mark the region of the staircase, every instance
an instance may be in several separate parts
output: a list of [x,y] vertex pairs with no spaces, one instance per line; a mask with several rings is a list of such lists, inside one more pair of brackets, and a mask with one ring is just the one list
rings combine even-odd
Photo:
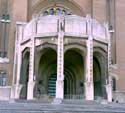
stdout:
[[97,102],[91,101],[75,100],[63,100],[61,104],[53,104],[49,101],[41,100],[28,101],[20,100],[16,100],[14,101],[2,102],[1,100],[0,105],[0,113],[125,113],[125,104],[120,104],[112,103],[108,104],[104,103],[102,104]]

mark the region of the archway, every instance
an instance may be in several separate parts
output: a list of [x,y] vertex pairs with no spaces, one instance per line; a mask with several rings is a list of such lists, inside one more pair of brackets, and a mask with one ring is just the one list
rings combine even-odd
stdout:
[[38,98],[41,98],[46,95],[47,96],[53,97],[55,96],[56,84],[55,86],[56,80],[57,64],[57,56],[56,51],[49,47],[45,48],[41,51],[41,53],[42,55],[38,57],[40,57],[39,64],[38,75],[36,75],[36,85],[35,89],[36,87],[34,94],[35,92],[34,96]]
[[97,99],[101,98],[106,99],[107,98],[106,89],[106,78],[107,80],[106,75],[107,75],[106,72],[107,72],[106,69],[106,59],[102,54],[98,52],[94,52],[93,61],[93,75],[94,89],[94,95],[95,99]]
[[93,78],[94,77],[93,81],[94,79],[94,94],[95,98],[100,97],[102,96],[102,92],[101,83],[101,69],[99,68],[101,68],[97,58],[95,56],[93,59],[93,68],[94,66],[93,71],[93,76],[94,74]]
[[24,51],[23,54],[22,62],[21,69],[20,79],[20,83],[22,86],[21,92],[20,95],[20,99],[26,99],[27,97],[27,86],[28,82],[29,70],[29,53],[30,55],[29,51]]
[[84,88],[83,84],[84,78],[84,72],[83,57],[79,52],[79,50],[77,49],[72,48],[72,49],[67,50],[64,55],[64,97],[68,99],[73,99],[71,98],[80,99],[82,96],[83,98],[84,92]]

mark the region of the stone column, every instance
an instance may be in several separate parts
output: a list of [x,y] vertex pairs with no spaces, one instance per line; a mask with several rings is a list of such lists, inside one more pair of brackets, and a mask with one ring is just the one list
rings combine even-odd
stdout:
[[110,31],[108,29],[108,23],[106,26],[106,32],[107,30],[106,34],[107,32],[108,46],[108,76],[109,74],[108,78],[108,82],[106,86],[107,94],[107,98],[109,102],[112,102],[112,82],[111,69],[111,64],[112,66],[111,61],[111,41],[110,36],[111,38],[110,33]]
[[87,44],[86,48],[87,46],[86,62],[86,75],[85,80],[86,78],[85,83],[85,96],[86,100],[94,100],[94,94],[93,79],[93,42],[92,31],[91,27],[92,29],[91,24],[92,26],[91,21],[92,21],[90,17],[88,15],[87,20],[87,24],[88,28],[87,26],[88,30],[87,28],[88,34],[88,39],[86,43]]
[[30,99],[28,100],[33,99],[33,92],[35,83],[34,80],[34,63],[35,49],[35,37],[32,37],[31,40],[30,55],[29,64],[29,78],[27,92],[27,99]]
[[20,82],[20,76],[21,70],[22,58],[21,45],[20,44],[23,37],[23,25],[19,24],[18,26],[17,24],[17,37],[16,41],[17,39],[16,43],[17,41],[16,46],[15,53],[16,51],[15,56],[16,58],[17,56],[17,75],[16,79],[15,92],[15,99],[19,99],[20,95],[21,88],[22,88],[19,82]]
[[63,99],[64,97],[64,71],[63,73],[64,69],[64,47],[62,46],[64,46],[63,42],[64,44],[63,39],[64,37],[63,26],[64,28],[63,23],[64,25],[63,20],[65,20],[61,17],[59,21],[59,25],[58,40],[58,45],[57,50],[58,48],[57,52],[58,50],[57,55],[57,74],[56,89],[56,99]]

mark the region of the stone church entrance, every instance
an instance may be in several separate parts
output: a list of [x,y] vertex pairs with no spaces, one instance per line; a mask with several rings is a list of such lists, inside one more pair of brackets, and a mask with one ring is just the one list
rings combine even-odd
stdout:
[[[91,18],[90,16],[85,17],[81,17],[74,15],[62,16],[50,15],[41,17],[37,17],[37,19],[33,19],[24,29],[25,32],[23,32],[23,25],[18,25],[20,34],[23,38],[27,38],[25,37],[35,36],[28,40],[24,43],[19,43],[20,50],[18,55],[17,75],[18,73],[17,79],[16,96],[14,97],[19,98],[19,94],[21,98],[34,99],[44,98],[45,96],[49,98],[70,99],[80,99],[93,100],[101,97],[107,99],[107,98],[111,100],[111,87],[108,75],[108,71],[109,65],[107,60],[110,56],[109,57],[110,53],[108,53],[110,49],[108,44],[110,44],[107,39],[108,32],[106,26],[103,26],[99,23]],[[21,54],[26,48],[29,48],[27,56]],[[105,44],[101,45],[100,41],[102,41],[103,39]],[[104,31],[106,32],[101,32],[98,34],[99,31]],[[29,36],[29,32],[31,32],[30,36]],[[32,26],[33,30],[30,29]],[[96,31],[97,27],[99,29]],[[107,92],[110,91],[110,93]]]

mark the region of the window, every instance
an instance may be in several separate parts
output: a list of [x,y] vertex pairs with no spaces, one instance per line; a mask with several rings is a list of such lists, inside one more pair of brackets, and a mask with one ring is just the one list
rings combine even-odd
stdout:
[[45,16],[48,15],[48,11],[45,11],[43,15]]
[[56,15],[60,15],[61,11],[58,7],[56,10]]
[[3,58],[7,57],[8,43],[9,35],[10,21],[10,13],[9,15],[10,11],[10,5],[9,4],[10,0],[0,0],[0,57]]
[[42,15],[42,16],[51,15],[71,15],[71,12],[65,9],[66,8],[59,7],[55,7],[57,8],[50,8],[44,11]]
[[49,9],[49,15],[54,15],[54,11],[51,7],[51,9]]
[[0,86],[6,86],[6,72],[4,71],[0,71]]

